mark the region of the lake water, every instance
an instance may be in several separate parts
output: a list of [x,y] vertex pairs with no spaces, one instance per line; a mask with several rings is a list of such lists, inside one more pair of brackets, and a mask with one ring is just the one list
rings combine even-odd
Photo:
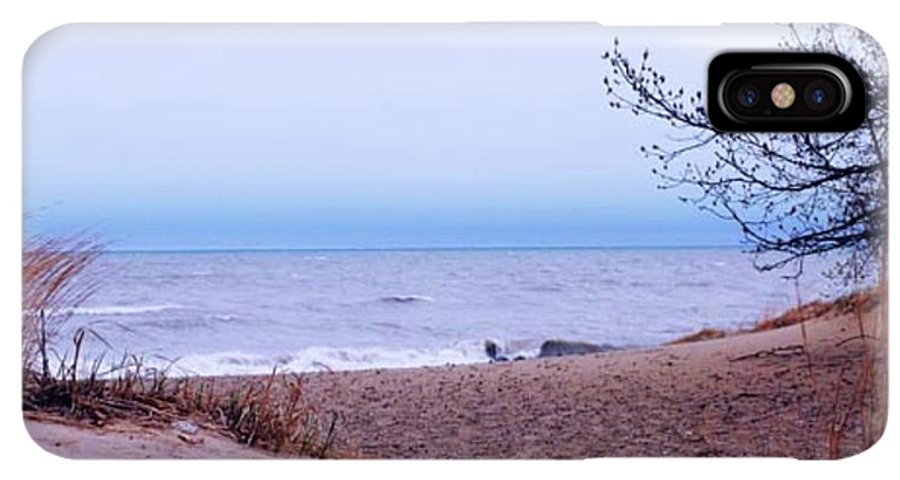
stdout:
[[[477,250],[309,251],[166,253],[112,253],[102,256],[91,274],[101,282],[98,292],[75,311],[66,329],[88,325],[110,344],[91,342],[89,357],[105,349],[108,357],[127,351],[143,356],[150,364],[175,360],[173,374],[225,374],[268,373],[275,365],[282,371],[338,370],[486,362],[483,341],[493,339],[510,354],[534,355],[543,340],[557,338],[636,347],[653,346],[705,327],[738,328],[797,304],[795,285],[775,273],[763,274],[753,270],[750,257],[734,249],[487,249]],[[830,285],[809,262],[799,288],[803,302],[823,296]]]

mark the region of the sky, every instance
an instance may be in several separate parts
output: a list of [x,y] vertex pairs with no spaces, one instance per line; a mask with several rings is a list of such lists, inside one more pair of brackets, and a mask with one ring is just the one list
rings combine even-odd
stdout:
[[337,248],[734,245],[741,239],[737,228],[676,200],[687,191],[662,191],[637,147],[671,138],[664,126],[611,109],[600,79],[608,73],[601,57],[616,35],[635,57],[650,46],[653,62],[675,82],[693,89],[704,86],[706,62],[723,47],[774,48],[783,31],[777,28],[611,29],[592,24],[496,25],[461,24],[424,26],[68,25],[48,32],[31,46],[24,63],[24,199],[26,235],[92,232],[106,239],[114,249]]

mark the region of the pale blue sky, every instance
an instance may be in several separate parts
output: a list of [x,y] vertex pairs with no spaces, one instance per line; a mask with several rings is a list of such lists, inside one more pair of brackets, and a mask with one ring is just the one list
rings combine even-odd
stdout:
[[32,47],[25,61],[25,135],[24,184],[27,233],[61,233],[90,229],[122,249],[310,247],[347,247],[721,245],[739,241],[736,228],[677,202],[675,192],[657,191],[650,161],[637,154],[640,143],[664,141],[669,132],[657,125],[610,109],[600,81],[607,71],[601,56],[617,34],[636,57],[648,45],[655,61],[673,80],[694,88],[703,84],[706,61],[722,47],[775,47],[780,30],[768,28],[630,30],[574,25],[340,26],[68,26],[49,32]]

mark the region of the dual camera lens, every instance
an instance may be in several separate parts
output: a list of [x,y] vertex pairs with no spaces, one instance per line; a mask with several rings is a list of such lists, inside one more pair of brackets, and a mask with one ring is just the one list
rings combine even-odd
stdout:
[[709,71],[709,85],[710,93],[709,116],[715,128],[726,131],[836,131],[861,123],[865,110],[862,78],[851,64],[842,58],[830,54],[782,52],[733,52],[720,54],[711,61]]
[[[839,101],[843,96],[838,82],[832,79],[817,77],[805,78],[794,75],[789,80],[776,77],[770,78],[746,78],[733,82],[729,96],[733,98],[730,103],[740,107],[737,114],[747,114],[759,109],[767,115],[771,115],[778,111],[792,111],[798,114],[814,114],[818,115],[832,113],[839,105]],[[797,92],[803,92],[803,96],[798,96]]]
[[[835,89],[833,85],[828,85],[824,80],[817,80],[806,86],[803,98],[806,107],[816,112],[827,111],[835,105]],[[770,93],[773,106],[782,109],[786,109],[794,106],[795,96],[795,91],[792,85],[788,83],[780,83],[773,88]],[[761,98],[761,93],[758,87],[748,84],[740,87],[736,93],[737,103],[746,108],[753,108],[759,105]]]
[[726,112],[736,119],[742,121],[758,121],[763,122],[775,120],[788,121],[823,121],[835,115],[841,110],[848,93],[838,76],[827,70],[795,70],[779,69],[765,70],[761,69],[738,72],[723,81],[719,99],[724,105]]

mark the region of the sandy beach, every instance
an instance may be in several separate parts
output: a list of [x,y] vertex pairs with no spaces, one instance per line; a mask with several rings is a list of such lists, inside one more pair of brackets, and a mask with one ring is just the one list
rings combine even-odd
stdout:
[[882,47],[866,33],[845,24],[782,24],[713,28],[611,28],[596,24],[489,24],[473,25],[147,25],[71,24],[42,35],[28,51],[21,79],[24,91],[19,240],[21,271],[21,409],[29,436],[53,455],[76,458],[540,459],[767,456],[836,460],[863,452],[881,437],[887,418],[888,146],[888,68]]
[[[611,456],[786,456],[811,459],[853,455],[865,449],[882,432],[886,402],[886,331],[879,320],[885,311],[876,300],[854,308],[830,308],[801,325],[649,349],[487,364],[311,374],[306,377],[306,397],[321,412],[336,412],[340,417],[335,446],[338,456],[373,458],[576,458]],[[157,432],[132,425],[95,427],[63,425],[32,417],[25,421],[33,437],[51,452],[69,457],[172,457],[211,458],[264,456],[265,452],[240,446],[215,436],[198,443],[183,442],[170,432]],[[861,402],[861,390],[874,387],[874,401]],[[227,382],[261,382],[261,377],[239,377]],[[112,436],[121,439],[124,430],[133,436],[127,442],[109,441]]]

